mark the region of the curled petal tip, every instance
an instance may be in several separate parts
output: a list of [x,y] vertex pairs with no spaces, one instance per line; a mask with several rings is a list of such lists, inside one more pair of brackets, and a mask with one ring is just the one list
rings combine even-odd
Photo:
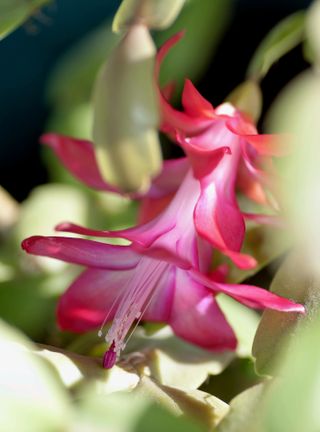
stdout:
[[34,243],[43,237],[39,236],[33,236],[28,238],[27,238],[22,241],[21,246],[24,251],[29,252],[34,244],[36,244]]
[[69,222],[64,222],[57,224],[54,229],[56,230],[54,231],[65,231],[69,229],[71,225],[71,223]]
[[103,368],[108,369],[112,368],[115,364],[116,363],[117,355],[115,351],[115,344],[113,341],[110,347],[106,352],[104,355],[103,360]]

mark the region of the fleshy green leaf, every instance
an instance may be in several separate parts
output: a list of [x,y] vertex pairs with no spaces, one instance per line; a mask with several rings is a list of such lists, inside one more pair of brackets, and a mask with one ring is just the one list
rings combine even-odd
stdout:
[[[82,224],[86,224],[89,210],[88,202],[85,195],[79,190],[74,187],[70,186],[54,184],[39,186],[33,190],[29,197],[24,201],[21,207],[21,215],[14,232],[17,245],[19,245],[23,239],[32,235],[55,235],[54,227],[62,221],[72,221]],[[50,272],[60,271],[66,267],[65,263],[59,261],[41,257],[32,257],[22,254],[27,263],[31,260],[43,269]]]
[[162,432],[165,430],[179,432],[204,432],[204,429],[189,418],[181,417],[172,414],[160,405],[153,403],[150,397],[146,398],[136,392],[124,394],[116,394],[108,396],[100,395],[87,391],[79,401],[78,408],[74,421],[74,430],[89,430],[93,432],[103,432],[107,431],[126,432]]
[[36,275],[18,274],[14,277],[6,281],[0,282],[0,316],[9,323],[19,328],[30,337],[38,341],[43,340],[47,333],[50,332],[55,322],[55,311],[57,295],[62,293],[71,282],[77,273],[77,268],[69,268],[61,272],[55,273],[51,275]]
[[237,338],[238,343],[236,352],[239,357],[250,357],[251,355],[252,345],[259,322],[259,314],[253,310],[246,307],[228,296],[222,295],[218,295],[216,299],[232,328],[233,328]]
[[193,345],[189,344],[174,336],[169,327],[166,327],[161,330],[150,337],[146,336],[142,331],[136,331],[134,336],[130,341],[126,350],[127,355],[123,361],[134,366],[139,370],[141,374],[146,374],[157,380],[160,384],[177,387],[184,390],[193,390],[199,387],[206,379],[210,374],[215,375],[220,373],[228,365],[235,355],[233,352],[214,353],[203,350]]
[[319,283],[315,283],[314,277],[306,271],[303,262],[303,258],[299,253],[288,257],[278,271],[271,285],[271,291],[277,294],[291,299],[306,306],[307,314],[305,315],[267,310],[264,312],[256,334],[253,346],[253,354],[256,359],[256,368],[259,373],[270,375],[274,373],[275,367],[279,361],[279,355],[289,342],[296,337],[297,325],[309,321],[320,312],[320,287]]
[[101,359],[78,355],[71,352],[61,350],[51,347],[42,346],[36,353],[39,356],[49,362],[55,370],[66,387],[72,389],[90,385],[91,389],[105,395],[118,391],[131,390],[136,387],[139,381],[139,377],[136,373],[127,371],[121,368],[116,366],[109,370],[103,369]]
[[65,430],[70,413],[69,399],[61,384],[50,371],[44,362],[32,353],[33,347],[24,337],[14,330],[1,322],[0,327],[1,366],[0,371],[0,430],[4,431],[15,430],[25,432],[35,432]]
[[229,412],[218,426],[216,430],[219,432],[258,432],[266,430],[261,428],[262,424],[261,419],[261,412],[259,411],[260,403],[263,397],[265,390],[264,384],[260,384],[245,391],[233,399],[230,404],[230,410]]
[[319,333],[320,329],[319,316],[318,312],[311,322],[307,323],[307,326],[298,330],[296,337],[288,351],[282,359],[281,366],[277,373],[281,378],[275,381],[266,395],[264,420],[265,430],[287,432],[316,431],[320,430],[320,418],[318,409],[320,401],[320,354]]
[[49,3],[52,0],[1,0],[0,5],[0,40],[1,40],[17,28],[33,14],[36,10]]
[[229,409],[228,405],[219,399],[200,390],[195,390],[186,392],[178,388],[171,387],[162,385],[147,377],[142,377],[135,391],[140,394],[155,401],[157,403],[165,407],[174,414],[178,415],[185,414],[190,418],[194,418],[200,423],[210,429],[218,424],[227,413]]
[[255,53],[250,63],[247,74],[248,78],[259,80],[263,79],[273,64],[303,41],[305,34],[305,14],[303,11],[299,11],[286,18],[274,27],[261,43]]

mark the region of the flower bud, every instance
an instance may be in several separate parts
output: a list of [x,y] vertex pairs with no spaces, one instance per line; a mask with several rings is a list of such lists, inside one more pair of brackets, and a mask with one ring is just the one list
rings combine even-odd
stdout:
[[260,117],[262,109],[262,95],[261,90],[258,84],[251,80],[247,80],[235,88],[227,98],[226,100],[229,102],[239,110],[248,115],[255,121],[258,121]]
[[96,82],[94,94],[94,112],[93,139],[96,150],[97,161],[102,175],[106,181],[128,192],[148,189],[150,182],[150,178],[158,174],[161,168],[162,160],[157,130],[159,125],[159,111],[156,87],[154,79],[154,61],[156,49],[147,29],[144,25],[134,25],[129,30],[101,70]]
[[174,21],[180,12],[186,0],[124,0],[118,10],[113,22],[113,31],[118,32],[125,30],[132,25],[136,23],[141,23],[151,29],[164,29],[170,26]]

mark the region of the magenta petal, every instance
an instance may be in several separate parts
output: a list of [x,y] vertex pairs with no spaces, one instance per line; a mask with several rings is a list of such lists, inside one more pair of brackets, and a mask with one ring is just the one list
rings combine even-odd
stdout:
[[228,295],[243,304],[251,308],[264,309],[266,308],[286,312],[297,312],[304,313],[305,309],[303,305],[298,304],[286,298],[281,297],[264,289],[248,285],[226,284],[218,283],[206,276],[192,269],[192,276],[194,280],[213,290],[216,293],[223,293]]
[[130,247],[126,246],[109,245],[104,243],[78,238],[56,237],[33,236],[22,241],[22,248],[27,252],[34,255],[44,256],[53,258],[68,262],[90,267],[102,268],[111,270],[116,269],[127,269],[134,268],[141,257],[134,251]]
[[188,115],[195,117],[206,116],[211,118],[215,118],[215,114],[213,106],[202,96],[194,86],[191,81],[187,79],[185,83],[182,95],[182,104],[185,111]]
[[58,321],[59,325],[62,329],[76,332],[83,332],[97,328],[101,325],[108,315],[108,321],[113,319],[116,309],[117,301],[125,292],[128,287],[127,282],[133,275],[134,270],[112,271],[97,269],[88,269],[81,274],[61,297],[58,304],[57,313]]
[[170,321],[170,325],[177,336],[181,337],[187,341],[206,349],[216,351],[228,349],[235,350],[237,343],[234,333],[216,302],[212,294],[200,284],[191,278],[188,273],[182,270],[177,270],[176,277],[176,285]]
[[163,162],[163,168],[160,174],[153,181],[150,189],[146,195],[149,198],[160,198],[177,191],[187,173],[190,166],[189,162],[187,158],[179,158],[181,159],[168,160]]
[[96,161],[93,146],[89,141],[77,139],[56,134],[50,133],[51,134],[46,134],[41,137],[41,141],[51,147],[62,163],[73,175],[88,186],[100,190],[115,192],[117,192],[116,188],[106,183],[101,176]]
[[215,246],[221,250],[230,250],[238,252],[242,245],[244,237],[245,227],[242,215],[235,201],[233,203],[228,200],[214,183],[201,186],[201,195],[195,209],[194,217],[196,228],[199,234]]
[[174,220],[169,221],[169,220],[164,221],[165,223],[158,222],[162,215],[160,215],[146,224],[121,230],[110,231],[90,229],[82,226],[67,222],[61,223],[54,228],[60,232],[66,232],[89,236],[107,238],[123,238],[128,240],[143,248],[147,248],[158,238],[162,235],[168,232],[176,225]]

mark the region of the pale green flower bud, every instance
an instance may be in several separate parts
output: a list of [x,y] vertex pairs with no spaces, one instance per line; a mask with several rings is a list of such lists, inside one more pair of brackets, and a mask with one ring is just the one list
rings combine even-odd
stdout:
[[124,0],[118,10],[113,22],[113,31],[117,32],[125,30],[133,24],[136,23],[141,23],[151,29],[164,29],[170,26],[174,21],[180,12],[186,0]]
[[159,111],[156,86],[154,79],[154,64],[156,49],[147,29],[144,25],[134,25],[129,30],[119,45],[113,52],[99,74],[96,82],[94,94],[94,112],[93,139],[96,150],[97,161],[102,175],[106,181],[128,192],[148,189],[150,182],[150,178],[158,174],[162,165],[162,159],[157,130],[159,126]]
[[306,29],[307,33],[307,37],[318,64],[319,66],[320,60],[320,0],[316,0],[312,5],[308,13],[307,18],[307,25]]
[[227,98],[226,100],[238,109],[244,113],[249,115],[254,121],[258,121],[260,117],[262,109],[262,93],[260,88],[258,84],[251,80],[247,80],[235,88]]

